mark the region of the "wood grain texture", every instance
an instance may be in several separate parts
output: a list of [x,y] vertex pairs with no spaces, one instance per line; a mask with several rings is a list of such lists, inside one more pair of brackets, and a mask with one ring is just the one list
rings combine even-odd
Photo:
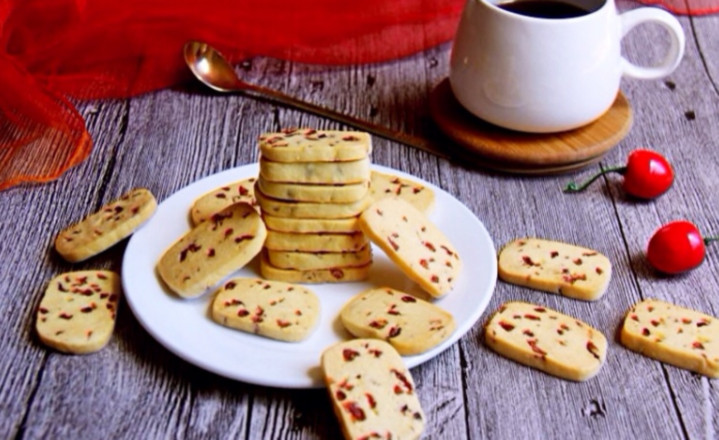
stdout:
[[[583,302],[499,282],[487,311],[467,335],[439,356],[412,370],[427,419],[426,439],[596,438],[716,438],[719,434],[719,389],[716,382],[624,350],[615,337],[625,310],[642,298],[657,297],[719,316],[719,248],[709,246],[705,263],[687,275],[675,277],[660,276],[648,266],[643,254],[648,238],[660,224],[679,218],[691,219],[706,233],[719,233],[719,92],[719,16],[679,18],[688,36],[686,56],[678,70],[667,79],[654,81],[623,80],[622,89],[634,109],[634,124],[627,137],[598,164],[567,176],[523,177],[478,170],[459,161],[452,162],[375,137],[373,161],[421,177],[456,196],[485,224],[497,247],[519,236],[540,236],[588,246],[605,253],[615,266],[607,294],[598,302]],[[257,160],[256,140],[260,133],[292,126],[342,130],[341,124],[239,95],[218,96],[193,85],[118,101],[78,103],[95,143],[90,158],[53,183],[15,188],[0,194],[6,213],[0,229],[0,249],[5,256],[0,274],[0,326],[4,334],[0,362],[0,436],[4,438],[182,438],[335,439],[341,435],[324,390],[285,390],[260,387],[222,378],[181,360],[153,339],[122,302],[114,338],[104,350],[91,356],[67,356],[43,347],[34,334],[34,312],[50,277],[67,270],[97,268],[121,271],[124,243],[85,262],[70,266],[50,249],[57,231],[134,186],[146,186],[162,201],[181,188],[210,174]],[[429,92],[447,76],[450,45],[446,44],[408,58],[373,65],[346,67],[303,66],[276,60],[252,60],[237,67],[248,80],[351,114],[434,140],[442,148],[451,148],[452,142],[440,134],[429,116]],[[501,303],[515,299],[536,302],[580,318],[603,332],[610,342],[607,360],[598,376],[584,383],[570,383],[504,359],[488,349],[482,341],[482,324]],[[629,151],[646,146],[664,153],[674,165],[677,177],[672,190],[654,201],[640,202],[629,197],[621,190],[621,175],[606,176],[581,194],[565,195],[560,189],[571,179],[582,180],[602,167],[623,163]],[[662,57],[663,30],[642,25],[625,38],[624,49],[637,62],[650,63]],[[624,0],[619,8],[635,7]]]

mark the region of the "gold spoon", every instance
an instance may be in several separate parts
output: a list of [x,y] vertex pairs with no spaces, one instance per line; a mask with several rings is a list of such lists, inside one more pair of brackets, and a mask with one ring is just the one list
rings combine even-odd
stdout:
[[292,107],[340,122],[366,132],[422,150],[447,159],[449,155],[440,151],[426,140],[341,113],[333,110],[300,100],[275,90],[248,83],[240,79],[234,69],[219,51],[205,43],[194,41],[190,41],[184,45],[184,57],[186,63],[197,79],[214,90],[222,93],[241,92],[250,96],[268,99],[277,103]]

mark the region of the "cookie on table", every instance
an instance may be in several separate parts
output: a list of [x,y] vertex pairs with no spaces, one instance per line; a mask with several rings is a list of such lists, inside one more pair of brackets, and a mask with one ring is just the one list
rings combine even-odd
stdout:
[[627,313],[620,334],[620,341],[627,348],[648,357],[713,378],[719,378],[719,318],[657,299],[648,299],[635,304]]
[[98,211],[89,215],[79,222],[70,226],[59,233],[54,244],[56,250],[64,259],[70,262],[79,262],[87,259],[109,248],[130,235],[148,219],[152,216],[157,206],[156,199],[148,189],[142,188],[136,188],[123,195],[119,198],[105,205]]
[[360,215],[360,227],[387,255],[407,276],[434,297],[442,296],[452,289],[461,270],[462,263],[455,247],[444,234],[421,212],[406,200],[393,198],[384,198],[376,201]]
[[187,298],[199,296],[222,279],[245,265],[261,251],[266,235],[266,229],[258,212],[251,206],[245,203],[236,203],[221,211],[192,229],[165,251],[157,264],[157,272],[166,285],[179,296]]
[[343,325],[353,336],[360,338],[370,338],[386,340],[402,355],[413,355],[422,353],[438,345],[447,339],[455,329],[455,321],[450,313],[433,304],[403,292],[386,287],[369,289],[353,297],[340,311],[340,318]]
[[302,218],[306,219],[313,218],[335,219],[356,217],[367,208],[370,202],[368,197],[363,198],[355,202],[345,203],[324,203],[302,202],[286,201],[271,198],[262,193],[258,187],[255,187],[255,196],[262,211],[263,215],[268,215],[277,217],[296,218]]
[[485,327],[485,341],[489,347],[499,354],[522,364],[532,367],[561,378],[576,381],[583,381],[589,379],[597,374],[605,361],[607,349],[607,340],[603,334],[582,321],[543,306],[522,302],[508,302],[501,306],[491,317]]
[[268,230],[293,233],[346,233],[350,234],[362,231],[359,227],[358,216],[334,219],[304,218],[297,218],[279,217],[263,213],[263,219]]
[[313,283],[346,282],[361,281],[368,278],[371,265],[371,262],[365,265],[350,267],[335,267],[319,269],[297,270],[299,269],[285,269],[274,266],[269,262],[265,250],[262,254],[260,265],[260,272],[262,277],[269,280],[274,280],[292,283]]
[[257,179],[254,176],[224,185],[206,193],[195,200],[190,210],[192,224],[196,225],[206,220],[216,213],[235,203],[244,202],[256,207],[257,203],[254,197],[254,186]]
[[229,280],[217,291],[212,302],[211,315],[215,322],[228,327],[282,341],[293,342],[305,340],[316,326],[320,312],[320,303],[318,297],[308,288],[288,283],[249,278],[234,278]]
[[517,239],[507,244],[500,250],[498,260],[498,270],[499,278],[510,283],[582,300],[593,301],[599,299],[606,291],[612,274],[612,265],[607,257],[595,250],[562,242],[530,237]]
[[36,320],[36,331],[41,341],[48,346],[62,352],[74,354],[84,354],[98,351],[107,344],[113,334],[121,289],[120,277],[112,271],[100,270],[89,270],[64,273],[53,278],[49,284],[38,308]]
[[267,237],[265,243],[265,248],[278,251],[319,252],[355,252],[368,246],[368,239],[363,233],[347,234],[333,234],[329,233],[313,234],[299,234],[271,231],[267,231]]
[[270,182],[261,177],[257,184],[263,194],[275,199],[290,201],[325,203],[349,203],[358,201],[368,195],[370,183],[369,180],[358,183],[350,184],[312,184],[292,183]]
[[339,421],[344,436],[347,440],[376,438],[385,439],[420,439],[424,426],[424,415],[417,394],[413,379],[400,356],[393,347],[384,341],[373,339],[356,339],[338,343],[325,350],[321,357],[321,366],[335,415]]
[[371,173],[370,193],[373,200],[377,200],[386,197],[396,197],[404,199],[421,211],[426,213],[433,207],[435,198],[434,192],[429,188],[415,181],[401,177],[396,175],[383,173],[373,170]]
[[342,131],[320,130],[305,128],[301,129],[288,129],[274,133],[263,133],[259,139],[259,149],[262,157],[277,162],[322,162],[351,161],[361,159],[369,155],[372,148],[371,138],[368,133],[353,131]]
[[368,245],[355,252],[303,252],[266,250],[267,261],[270,265],[280,269],[309,270],[366,266],[372,262],[372,257],[371,246]]
[[265,180],[273,182],[320,184],[353,184],[365,182],[370,179],[370,160],[366,157],[362,159],[346,162],[274,162],[261,157],[259,162],[260,174]]

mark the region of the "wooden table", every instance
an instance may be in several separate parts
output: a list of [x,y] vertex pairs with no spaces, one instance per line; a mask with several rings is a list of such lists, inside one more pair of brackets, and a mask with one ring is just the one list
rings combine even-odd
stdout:
[[[646,146],[664,153],[674,165],[677,178],[671,191],[655,200],[641,203],[622,193],[620,176],[607,177],[580,195],[566,195],[560,190],[568,180],[588,177],[599,165],[568,175],[526,177],[464,168],[420,151],[376,137],[372,162],[413,174],[441,187],[464,203],[486,225],[497,247],[518,236],[534,235],[582,244],[603,251],[615,265],[607,295],[592,304],[498,282],[487,312],[460,341],[434,359],[412,370],[427,418],[426,438],[448,439],[471,438],[719,438],[719,387],[716,381],[642,357],[620,346],[615,335],[625,311],[642,298],[657,297],[719,316],[719,247],[710,245],[705,262],[689,274],[672,277],[660,276],[649,267],[642,251],[655,228],[673,219],[689,218],[707,234],[719,231],[719,15],[680,19],[687,35],[686,56],[677,71],[663,81],[624,80],[621,87],[633,105],[635,122],[628,136],[602,160],[601,165],[621,164],[631,150]],[[123,101],[78,103],[96,144],[89,159],[53,183],[15,188],[0,194],[5,214],[0,231],[0,249],[4,256],[0,275],[2,346],[0,360],[0,436],[4,438],[223,438],[274,439],[337,438],[341,435],[324,390],[282,390],[237,382],[207,372],[174,356],[145,331],[126,304],[121,305],[115,334],[109,345],[95,355],[77,356],[62,355],[41,345],[34,333],[35,310],[50,278],[64,271],[89,268],[122,270],[123,244],[84,263],[70,265],[51,250],[56,232],[134,186],[149,187],[160,201],[194,181],[217,172],[257,160],[256,141],[260,133],[291,126],[337,129],[348,128],[313,116],[240,96],[218,96],[193,88],[163,91]],[[429,91],[448,74],[449,44],[404,59],[375,65],[331,69],[272,60],[254,60],[241,67],[247,79],[341,111],[424,137],[435,131],[427,109]],[[567,382],[506,360],[488,349],[481,340],[481,325],[502,302],[514,299],[537,302],[583,319],[600,329],[610,340],[607,360],[597,377],[583,383]],[[661,56],[662,30],[646,25],[631,33],[623,45],[633,59],[647,64]]]

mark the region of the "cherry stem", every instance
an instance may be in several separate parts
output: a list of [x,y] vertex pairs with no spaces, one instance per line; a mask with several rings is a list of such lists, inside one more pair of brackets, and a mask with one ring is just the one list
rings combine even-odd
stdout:
[[577,185],[577,183],[573,182],[568,183],[565,187],[564,190],[565,193],[571,193],[580,192],[584,190],[592,184],[596,180],[608,173],[615,172],[615,173],[624,174],[628,168],[625,166],[618,166],[615,167],[604,169],[600,172],[596,174],[588,180],[581,185]]
[[711,236],[709,237],[704,237],[703,240],[705,244],[706,245],[707,245],[714,241],[719,241],[719,236]]

